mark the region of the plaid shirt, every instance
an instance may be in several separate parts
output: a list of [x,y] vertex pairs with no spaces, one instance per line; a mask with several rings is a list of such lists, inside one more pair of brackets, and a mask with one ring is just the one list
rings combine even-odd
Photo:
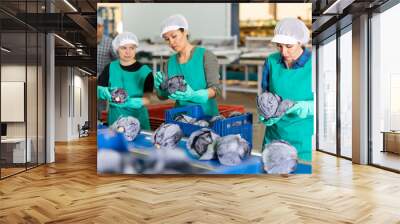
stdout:
[[106,36],[103,36],[101,41],[97,46],[97,78],[101,74],[105,67],[107,65],[113,60],[116,58],[113,52],[112,47],[112,39]]

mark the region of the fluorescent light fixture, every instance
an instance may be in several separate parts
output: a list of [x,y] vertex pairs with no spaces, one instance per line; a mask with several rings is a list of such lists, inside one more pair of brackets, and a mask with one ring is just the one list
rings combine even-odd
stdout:
[[93,75],[87,71],[82,69],[78,67],[77,66],[78,70],[79,70],[84,73],[88,75]]
[[337,0],[325,10],[324,11],[322,14],[342,14],[344,9],[354,2],[354,0]]
[[2,52],[3,51],[7,53],[10,53],[12,51],[6,48],[2,47],[0,48]]
[[55,36],[62,41],[68,45],[74,48],[75,48],[75,45],[74,45],[65,39],[60,36],[56,34],[53,35]]
[[64,0],[64,1],[73,11],[78,12],[78,10],[69,2],[67,1],[69,0]]

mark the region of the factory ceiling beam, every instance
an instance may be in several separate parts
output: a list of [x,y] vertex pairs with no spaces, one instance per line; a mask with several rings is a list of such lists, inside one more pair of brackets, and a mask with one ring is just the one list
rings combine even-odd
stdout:
[[95,71],[97,70],[96,63],[96,58],[95,58],[88,56],[55,56],[55,65],[58,66],[75,66],[86,67],[93,71]]
[[13,29],[12,26],[16,24],[16,20],[31,27],[42,32],[54,32],[77,31],[81,31],[82,29],[78,24],[67,16],[60,13],[40,13],[42,14],[34,13],[19,13],[14,17],[0,18],[0,22],[3,24],[2,29],[6,28],[7,29]]
[[[74,14],[67,14],[68,17],[72,20],[78,25],[79,25],[84,32],[88,35],[88,43],[91,43],[91,46],[95,46],[96,44],[96,40],[95,42],[96,36],[96,28],[91,25],[88,21],[88,20],[78,13],[79,14],[72,13]],[[96,14],[94,13],[93,13],[94,15]]]
[[337,0],[328,5],[323,5],[324,1],[317,0],[313,2],[313,19],[312,30],[313,44],[317,44],[336,33],[336,31],[341,29],[351,24],[352,20],[363,14],[374,10],[389,0]]

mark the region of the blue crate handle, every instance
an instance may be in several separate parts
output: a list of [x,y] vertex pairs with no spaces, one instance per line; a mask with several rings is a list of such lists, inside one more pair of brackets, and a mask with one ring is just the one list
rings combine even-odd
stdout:
[[238,116],[229,118],[222,120],[217,121],[216,123],[228,128],[241,126],[247,124],[252,124],[253,120],[252,114],[250,113],[245,113],[245,114]]
[[213,128],[219,135],[224,136],[232,134],[240,134],[242,138],[246,139],[252,149],[252,129],[253,115],[250,113],[245,113],[245,114],[238,116],[229,118],[222,120],[217,121],[214,127]]
[[177,115],[184,114],[197,119],[205,116],[200,105],[194,105],[192,106],[179,107],[168,110],[165,111],[165,116],[167,124],[168,123],[174,120],[174,119]]

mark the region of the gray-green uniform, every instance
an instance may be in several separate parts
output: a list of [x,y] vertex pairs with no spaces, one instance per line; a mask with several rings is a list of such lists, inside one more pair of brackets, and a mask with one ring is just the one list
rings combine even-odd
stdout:
[[[215,73],[215,67],[219,66],[218,65],[215,55],[211,62],[211,63],[205,65],[207,58],[204,56],[210,55],[205,48],[199,47],[194,47],[191,57],[186,63],[179,63],[178,58],[178,54],[174,54],[168,59],[167,70],[168,77],[172,77],[178,75],[183,75],[185,80],[188,85],[194,90],[206,89],[211,87],[215,87],[217,93],[219,89],[219,84],[216,83],[219,79],[218,69]],[[206,103],[200,104],[205,114],[213,116],[218,114],[218,107],[215,98],[211,98]],[[191,105],[197,105],[197,103],[186,101],[176,101],[176,107]],[[211,78],[206,72],[213,73]],[[211,67],[211,72],[209,72]]]
[[[98,98],[104,99],[104,93],[101,91],[108,91],[110,92],[114,89],[118,88],[122,88],[126,90],[129,97],[137,98],[141,98],[144,94],[144,90],[145,82],[147,82],[148,78],[151,78],[151,82],[153,82],[152,79],[151,69],[146,65],[142,65],[137,62],[132,67],[136,67],[133,71],[129,71],[122,68],[119,60],[115,60],[109,64],[109,78],[104,77],[102,78],[106,80],[98,83]],[[132,116],[136,118],[140,121],[141,128],[145,130],[150,130],[149,116],[148,113],[147,108],[143,106],[138,109],[123,107],[116,106],[110,102],[107,121],[110,126],[120,117],[127,116]],[[101,84],[106,86],[106,88],[100,86]]]
[[[288,99],[294,101],[308,101],[312,103],[313,99],[312,84],[311,54],[309,50],[305,49],[303,53],[295,63],[293,67],[289,69],[284,64],[281,54],[277,53],[271,54],[266,60],[266,66],[263,77],[263,88],[282,97],[282,100]],[[273,140],[284,140],[290,143],[296,148],[300,159],[306,161],[311,161],[312,151],[313,120],[313,114],[308,115],[306,118],[301,118],[294,114],[286,114],[285,116],[272,126],[267,126],[265,131],[264,144],[266,144]]]

